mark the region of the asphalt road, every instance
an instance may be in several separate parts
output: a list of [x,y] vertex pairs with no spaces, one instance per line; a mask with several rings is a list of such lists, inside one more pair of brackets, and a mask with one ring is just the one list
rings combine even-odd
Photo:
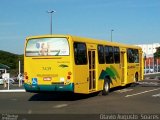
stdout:
[[36,114],[107,114],[119,113],[122,114],[160,114],[160,80],[151,79],[138,83],[137,85],[123,88],[117,88],[112,90],[108,96],[101,96],[97,94],[85,95],[66,93],[47,93],[43,94],[29,93],[24,92],[20,93],[0,93],[0,113],[3,114],[25,114],[29,115]]

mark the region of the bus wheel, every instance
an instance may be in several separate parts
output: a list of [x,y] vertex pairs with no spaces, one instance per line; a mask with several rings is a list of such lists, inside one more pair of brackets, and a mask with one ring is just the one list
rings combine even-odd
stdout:
[[134,82],[129,85],[131,87],[137,87],[135,86],[139,84],[137,83],[138,81],[138,73],[136,73],[134,77]]
[[135,76],[134,81],[135,83],[138,82],[138,73],[136,73]]
[[102,95],[108,95],[109,94],[110,84],[109,86],[109,81],[110,80],[106,79],[104,81],[103,91],[102,89]]

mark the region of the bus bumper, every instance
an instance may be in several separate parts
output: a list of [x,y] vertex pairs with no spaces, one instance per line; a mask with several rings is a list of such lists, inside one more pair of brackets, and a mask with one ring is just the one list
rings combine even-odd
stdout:
[[25,82],[24,87],[25,88],[27,92],[50,92],[54,91],[52,92],[57,91],[67,91],[74,92],[74,85],[75,84],[71,83],[68,85],[34,85],[26,84]]

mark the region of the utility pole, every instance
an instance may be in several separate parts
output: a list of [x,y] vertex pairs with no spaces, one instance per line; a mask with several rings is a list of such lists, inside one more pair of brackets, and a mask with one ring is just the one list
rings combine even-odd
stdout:
[[112,41],[112,32],[115,30],[111,29],[111,43]]
[[46,12],[50,14],[50,34],[52,34],[52,13],[57,12],[52,10],[50,11],[48,11]]

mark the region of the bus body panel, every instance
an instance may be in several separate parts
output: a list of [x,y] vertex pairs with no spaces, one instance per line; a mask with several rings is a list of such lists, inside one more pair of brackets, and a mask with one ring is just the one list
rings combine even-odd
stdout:
[[[53,86],[53,90],[55,89],[54,86],[61,86],[58,89],[63,88],[62,86],[67,85],[72,83],[72,80],[67,78],[67,77],[69,73],[72,74],[71,69],[70,60],[69,62],[68,58],[46,58],[48,59],[40,58],[25,58],[26,63],[25,64],[25,71],[29,79],[25,82],[29,85],[38,86],[43,86],[45,92],[48,89],[50,91],[47,87],[48,86]],[[41,88],[42,87],[38,88],[41,89]],[[72,77],[71,75],[70,77]],[[46,87],[46,90],[45,89]]]
[[83,65],[81,66],[74,66],[74,70],[73,68],[74,72],[74,92],[77,93],[89,93],[88,88],[89,90],[88,79],[88,66],[87,65]]
[[127,63],[128,65],[127,61],[127,57],[126,48],[122,48],[124,47],[120,48],[120,64],[121,68],[120,66],[121,70],[121,74],[120,72],[121,76],[121,86],[125,86],[128,82],[127,75]]
[[[24,86],[26,90],[31,92],[50,91],[70,91],[74,92],[73,74],[72,57],[68,56],[37,56],[29,57],[25,56],[24,59],[24,71],[25,77],[26,75],[28,79],[25,79],[25,83]],[[39,37],[34,37],[27,40],[26,39],[26,43],[27,45],[27,41],[31,39],[43,38],[43,36]],[[65,37],[69,40],[67,41],[70,42],[70,38],[65,36],[58,36],[61,37]]]

